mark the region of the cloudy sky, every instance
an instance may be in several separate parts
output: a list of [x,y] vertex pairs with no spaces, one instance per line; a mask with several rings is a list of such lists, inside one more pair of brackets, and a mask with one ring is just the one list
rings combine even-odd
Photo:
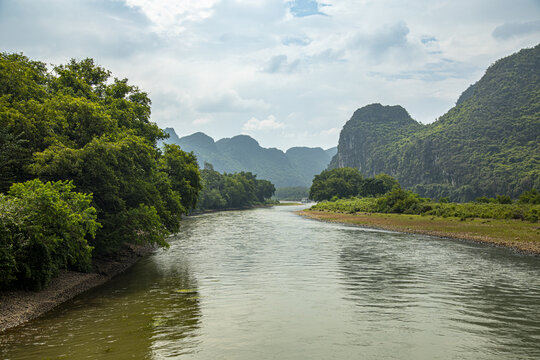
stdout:
[[242,133],[252,135],[262,146],[286,149],[296,145],[330,147],[336,146],[341,128],[357,108],[376,102],[388,105],[400,104],[406,108],[413,118],[423,123],[432,122],[451,108],[462,91],[479,79],[490,64],[500,58],[540,42],[540,0],[534,0],[325,0],[321,2],[307,0],[0,0],[0,51],[21,52],[34,59],[54,64],[64,63],[71,58],[94,58],[97,63],[148,92],[153,102],[152,119],[162,127],[174,127],[180,136],[202,131],[217,139]]

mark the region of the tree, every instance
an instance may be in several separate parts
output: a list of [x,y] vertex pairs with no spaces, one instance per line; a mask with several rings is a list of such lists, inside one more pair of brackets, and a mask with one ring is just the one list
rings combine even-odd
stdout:
[[399,187],[399,183],[395,179],[388,175],[384,174],[380,174],[373,178],[364,178],[358,169],[345,167],[347,168],[338,168],[326,170],[315,176],[310,191],[310,198],[317,201],[328,200],[335,198],[346,198],[356,196],[365,197],[382,195],[387,193],[396,187]]
[[160,170],[165,172],[171,180],[171,187],[180,194],[182,205],[187,209],[195,209],[199,192],[202,188],[201,180],[197,160],[194,154],[182,151],[178,145],[164,144],[163,155],[160,159]]
[[271,198],[274,194],[275,192],[275,188],[274,184],[267,180],[257,180],[256,187],[256,194],[258,201],[262,203],[263,202],[267,199]]
[[540,204],[540,193],[539,191],[535,189],[531,189],[531,190],[523,192],[519,197],[519,202],[522,203],[536,204]]
[[[129,83],[127,79],[111,78],[111,72],[97,65],[92,59],[72,60],[64,65],[55,66],[49,73],[44,63],[29,60],[24,55],[0,53],[0,192],[4,213],[0,213],[2,240],[10,239],[0,245],[0,282],[6,284],[22,270],[18,263],[28,264],[27,273],[42,276],[30,279],[33,284],[44,285],[53,274],[55,266],[84,267],[89,264],[89,254],[81,250],[85,246],[95,246],[94,253],[112,253],[128,242],[166,246],[165,236],[179,229],[181,216],[196,206],[198,194],[202,186],[196,158],[193,154],[184,152],[176,146],[166,146],[162,153],[156,146],[157,141],[167,136],[155,123],[150,121],[151,102],[147,94]],[[56,212],[56,205],[60,203],[53,191],[68,194],[74,186],[89,196],[84,198],[95,215],[92,221],[102,224],[96,227],[88,223],[85,238],[90,245],[77,242],[71,238],[77,232],[68,215]],[[24,223],[26,213],[34,214],[33,210],[24,210],[29,203],[41,212],[45,223]],[[40,224],[38,240],[26,240],[36,224]],[[40,207],[45,193],[52,197],[47,207]],[[63,242],[70,244],[68,250],[48,245]],[[42,263],[56,264],[48,269],[32,270]],[[26,260],[21,263],[11,250],[15,248]],[[53,235],[57,229],[68,229],[53,240]],[[62,225],[47,217],[55,213]],[[12,185],[33,179],[30,185]],[[21,241],[35,245],[15,247]],[[59,260],[55,257],[65,255],[67,260]],[[80,215],[74,209],[73,219]],[[11,187],[10,195],[2,195]]]
[[[161,175],[157,168],[158,151],[142,138],[134,135],[121,135],[116,138],[106,137],[96,138],[80,149],[73,149],[63,146],[50,147],[40,153],[36,153],[32,169],[36,175],[45,180],[71,179],[82,191],[94,194],[94,202],[102,225],[94,244],[100,253],[113,251],[126,242],[165,244],[164,237],[168,230],[172,231],[177,230],[181,214],[186,212],[179,195],[175,195],[171,181],[166,174]],[[134,225],[145,225],[140,219],[142,213],[147,212],[149,217],[154,217],[154,210],[162,220],[161,228],[150,221],[151,229],[138,228]],[[158,234],[164,235],[161,239]]]
[[310,191],[310,198],[316,201],[329,200],[334,197],[345,198],[358,195],[360,189],[364,182],[364,178],[358,169],[347,167],[328,170],[324,170],[321,174],[315,176]]
[[28,182],[14,184],[7,195],[0,194],[0,270],[0,288],[6,288],[13,284],[22,288],[39,289],[46,286],[59,269],[70,269],[80,271],[89,271],[91,267],[91,248],[88,243],[95,235],[100,226],[96,219],[96,210],[91,206],[92,196],[75,192],[73,183],[69,181],[50,182],[44,183],[36,179]]
[[200,194],[200,200],[197,207],[200,210],[220,209],[229,208],[246,208],[258,204],[262,204],[274,194],[275,188],[273,184],[266,180],[258,180],[255,175],[250,172],[242,172],[234,174],[221,174],[205,164],[205,169],[201,170],[203,188]]

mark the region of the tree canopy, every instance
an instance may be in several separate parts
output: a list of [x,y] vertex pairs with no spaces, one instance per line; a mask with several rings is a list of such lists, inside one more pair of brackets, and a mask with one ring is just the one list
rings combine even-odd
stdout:
[[329,200],[335,198],[347,198],[357,196],[372,196],[381,195],[386,193],[399,184],[395,179],[385,174],[380,174],[373,178],[364,178],[358,169],[349,167],[326,170],[315,176],[308,196],[315,201]]
[[[198,194],[202,187],[197,161],[193,154],[184,152],[177,145],[167,145],[161,150],[155,144],[167,135],[150,118],[151,102],[147,94],[124,79],[112,78],[109,71],[95,64],[92,59],[72,60],[49,71],[44,63],[31,60],[21,54],[0,53],[0,193],[10,193],[3,198],[7,205],[19,201],[12,198],[21,185],[35,189],[30,196],[41,197],[49,185],[38,187],[35,178],[47,184],[65,184],[71,190],[88,194],[91,207],[95,211],[97,227],[83,236],[97,253],[111,253],[127,242],[166,245],[165,235],[178,230],[182,214],[196,207]],[[17,237],[16,242],[24,243],[33,238],[42,239],[41,230],[36,228],[37,234],[23,234]],[[0,244],[0,253],[12,253],[17,246]]]
[[257,179],[255,175],[250,172],[243,172],[232,174],[222,174],[214,170],[211,164],[205,163],[205,167],[201,172],[203,188],[200,194],[200,199],[198,205],[198,210],[210,210],[240,208],[245,208],[264,203],[273,196],[275,189],[274,185],[268,180]]

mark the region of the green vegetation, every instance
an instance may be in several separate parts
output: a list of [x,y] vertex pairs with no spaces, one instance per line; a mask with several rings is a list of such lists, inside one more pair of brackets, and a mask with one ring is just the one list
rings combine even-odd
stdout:
[[285,187],[276,189],[274,197],[276,200],[295,201],[299,201],[309,197],[309,188],[305,187]]
[[255,175],[249,172],[243,172],[232,174],[222,174],[214,170],[211,164],[205,163],[205,167],[201,172],[203,188],[200,194],[197,210],[203,211],[208,210],[233,209],[247,208],[267,203],[269,199],[273,196],[275,189],[273,184],[267,180],[258,180]]
[[91,267],[91,248],[86,241],[94,237],[100,225],[96,220],[96,210],[91,205],[93,196],[74,192],[72,181],[44,182],[37,179],[22,183],[17,183],[12,185],[7,195],[0,194],[0,289],[8,288],[14,285],[29,289],[40,289],[48,284],[52,277],[61,269],[69,268],[80,271],[88,271]]
[[41,288],[59,268],[89,271],[90,252],[109,255],[128,242],[166,246],[165,237],[179,228],[181,215],[196,207],[199,192],[202,186],[195,156],[184,152],[176,145],[167,145],[160,151],[155,144],[167,135],[150,120],[150,98],[126,79],[110,79],[110,72],[94,64],[93,60],[72,61],[48,71],[44,63],[33,61],[22,55],[0,53],[0,189],[2,212],[0,252],[1,286]]
[[519,200],[520,203],[535,204],[540,204],[540,192],[535,189],[534,189],[527,191],[520,195]]
[[507,204],[508,203],[487,202],[489,203],[478,202],[460,203],[438,202],[433,202],[409,191],[396,187],[393,190],[384,195],[377,198],[371,197],[359,198],[341,199],[330,202],[322,202],[315,205],[310,209],[324,211],[348,213],[382,213],[411,214],[427,216],[448,217],[455,217],[463,220],[471,218],[496,219],[518,219],[534,222],[538,221],[540,214],[540,205],[520,202]]
[[309,198],[318,201],[361,196],[360,197],[381,195],[386,193],[396,186],[399,186],[398,182],[391,177],[385,174],[380,174],[372,178],[364,178],[358,169],[346,167],[344,168],[338,168],[324,171],[320,174],[315,176],[309,194]]
[[356,111],[341,132],[337,154],[332,160],[330,168],[347,167],[357,168],[366,176],[386,173],[396,178],[403,186],[423,196],[437,199],[448,196],[452,201],[466,202],[482,196],[494,197],[505,193],[515,199],[523,192],[540,187],[540,116],[540,44],[531,49],[526,49],[494,63],[480,80],[463,93],[455,107],[432,124],[422,125],[414,121],[404,109],[398,106],[369,105]]

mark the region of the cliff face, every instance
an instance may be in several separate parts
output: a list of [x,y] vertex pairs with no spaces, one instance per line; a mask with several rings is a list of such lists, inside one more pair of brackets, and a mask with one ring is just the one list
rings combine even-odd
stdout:
[[404,108],[400,106],[384,106],[380,104],[371,104],[357,110],[345,125],[341,132],[338,147],[338,151],[332,160],[330,167],[343,167],[348,166],[357,168],[367,176],[371,176],[378,172],[378,170],[385,167],[375,155],[384,150],[386,146],[392,146],[392,144],[422,128],[422,125],[413,120]]
[[487,70],[484,76],[461,95],[455,107],[432,124],[422,125],[415,122],[401,106],[369,105],[356,111],[341,132],[337,153],[329,167],[355,166],[366,176],[372,176],[384,172],[397,178],[402,185],[430,197],[450,196],[455,200],[463,201],[486,195],[507,194],[516,197],[522,192],[534,187],[540,188],[540,45],[532,49],[526,49],[498,61]]
[[244,171],[256,174],[259,179],[265,179],[271,181],[278,188],[283,187],[302,186],[309,187],[314,176],[326,168],[332,156],[335,152],[334,148],[326,150],[319,148],[297,147],[289,149],[286,153],[278,149],[261,147],[257,141],[249,136],[242,135],[221,139],[216,142],[210,137],[203,133],[197,133],[180,138],[171,127],[164,130],[171,136],[163,142],[177,144],[184,150],[189,152],[193,151],[197,156],[200,168],[204,167],[205,162],[211,163],[216,171],[231,173]]
[[314,176],[320,173],[327,167],[335,152],[336,148],[325,150],[321,148],[298,147],[294,147],[287,150],[285,154],[287,158],[296,170],[299,172],[303,179],[304,183],[310,186]]

